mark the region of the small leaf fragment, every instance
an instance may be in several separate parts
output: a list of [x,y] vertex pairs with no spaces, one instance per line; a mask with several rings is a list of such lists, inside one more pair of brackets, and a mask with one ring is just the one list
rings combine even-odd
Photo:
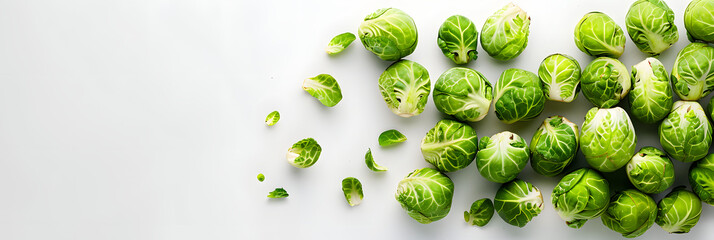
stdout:
[[358,205],[362,202],[363,196],[362,184],[359,180],[353,177],[349,177],[342,180],[342,189],[344,194],[347,201],[350,206],[354,206]]
[[374,161],[371,151],[369,148],[365,155],[365,162],[368,168],[373,171],[378,172],[387,171],[388,169],[379,165]]
[[403,142],[407,140],[406,136],[397,130],[393,129],[382,132],[379,136],[378,141],[380,146],[389,146],[397,144]]
[[340,87],[335,78],[328,74],[320,74],[314,77],[305,79],[302,86],[304,90],[317,99],[324,105],[328,107],[332,107],[338,104],[342,100],[342,95]]
[[259,182],[263,182],[265,179],[265,178],[264,174],[260,173],[257,175],[257,178]]
[[267,115],[265,122],[267,126],[272,126],[276,124],[280,119],[280,113],[277,111],[273,111]]
[[285,198],[289,196],[289,195],[285,189],[281,188],[276,188],[275,190],[269,193],[268,198]]
[[469,211],[464,211],[464,217],[465,221],[471,225],[482,227],[486,225],[491,219],[494,214],[494,209],[493,204],[491,200],[487,198],[483,198],[476,201],[472,204]]
[[349,32],[346,32],[333,37],[326,48],[326,52],[330,55],[334,55],[341,52],[345,49],[356,39],[355,35]]

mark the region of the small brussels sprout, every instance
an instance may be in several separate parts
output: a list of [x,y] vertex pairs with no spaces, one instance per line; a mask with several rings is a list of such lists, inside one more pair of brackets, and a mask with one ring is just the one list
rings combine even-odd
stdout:
[[436,170],[429,168],[422,168],[412,172],[399,182],[395,198],[413,219],[423,224],[427,224],[442,219],[449,213],[453,197],[454,187],[453,183],[449,177]]
[[603,224],[615,232],[621,233],[623,237],[629,238],[633,238],[641,235],[649,229],[654,223],[657,213],[657,205],[650,197],[634,189],[630,189],[618,193],[612,196],[608,207],[601,217]]
[[370,149],[369,148],[365,155],[365,163],[369,169],[375,172],[378,172],[387,171],[388,169],[379,165],[375,162]]
[[586,99],[599,108],[609,108],[614,106],[629,93],[632,83],[627,68],[617,59],[605,57],[601,57],[592,61],[583,71],[581,79],[582,92]]
[[434,103],[439,111],[452,116],[462,121],[469,121],[473,122],[482,120],[487,114],[490,109],[491,101],[493,97],[491,84],[480,72],[467,68],[456,67],[448,70],[441,75],[434,85],[433,97]]
[[482,227],[486,225],[491,219],[494,213],[494,208],[493,204],[491,200],[487,198],[483,198],[473,202],[470,208],[470,211],[464,211],[464,217],[465,221],[471,225]]
[[545,97],[542,90],[538,76],[531,72],[519,69],[507,69],[501,75],[494,89],[494,106],[497,117],[502,121],[508,124],[520,121],[530,120],[540,115],[544,108],[545,104]]
[[587,168],[583,168],[574,171],[563,177],[553,190],[551,197],[552,203],[556,211],[569,227],[574,228],[580,228],[589,220],[598,217],[604,212],[608,205],[609,201],[609,184],[607,180],[600,175],[597,171]]
[[650,55],[655,56],[672,46],[680,38],[676,26],[674,23],[675,14],[663,0],[637,0],[631,6],[627,13],[625,20],[628,33],[630,37],[635,44],[641,51]]
[[311,78],[305,79],[302,86],[304,90],[317,99],[324,105],[328,107],[332,107],[338,104],[342,100],[342,95],[340,87],[335,78],[328,74],[321,74]]
[[294,144],[292,146],[288,151],[286,157],[289,163],[294,166],[300,168],[306,168],[314,165],[317,161],[320,155],[322,149],[320,145],[312,138],[307,138],[301,140]]
[[270,192],[267,196],[269,198],[285,198],[289,196],[288,192],[283,188],[276,188],[274,191]]
[[267,126],[272,126],[276,124],[280,119],[280,115],[278,111],[273,111],[267,115],[265,122]]
[[689,181],[691,186],[693,190],[701,200],[705,202],[710,205],[714,205],[714,154],[710,154],[703,159],[693,164],[689,172]]
[[562,172],[573,160],[577,152],[579,140],[579,131],[578,126],[562,116],[553,116],[546,119],[535,133],[530,143],[530,152],[532,156],[531,165],[536,172],[545,176],[554,176]]
[[334,37],[331,40],[328,44],[326,51],[329,55],[334,55],[341,52],[346,48],[356,39],[355,35],[349,32],[345,32]]
[[413,19],[407,13],[395,8],[382,8],[366,16],[364,20],[360,25],[358,29],[358,35],[365,48],[373,53],[383,60],[388,61],[393,61],[409,55],[415,50],[418,40],[418,36],[416,26]]
[[574,36],[576,46],[583,52],[591,56],[598,57],[604,57],[619,58],[624,51],[626,39],[620,26],[615,23],[608,15],[600,12],[590,12],[583,16],[583,17],[575,27]]
[[672,112],[663,120],[659,127],[659,140],[664,150],[674,159],[684,162],[691,162],[699,160],[705,157],[708,152],[712,142],[712,127],[702,107],[695,101],[678,101],[674,103]]
[[631,108],[631,113],[636,119],[649,124],[655,123],[667,116],[671,110],[673,103],[672,99],[673,95],[667,72],[661,62],[655,58],[648,58],[643,61],[633,66],[631,79],[632,89],[629,94],[629,101]]
[[496,134],[491,137],[484,137],[480,140],[479,145],[480,150],[476,155],[476,162],[479,173],[485,178],[490,181],[501,183],[508,182],[516,178],[519,173],[524,169],[529,159],[529,155],[528,146],[525,140],[516,134],[508,131],[505,131],[500,133]]
[[474,129],[470,126],[466,124],[451,120],[440,120],[432,129],[427,132],[426,136],[422,139],[421,146],[421,151],[426,161],[433,165],[442,172],[452,172],[466,167],[472,163],[478,149],[478,138]]
[[393,129],[382,132],[379,136],[378,139],[379,145],[385,147],[394,145],[405,141],[408,139],[402,133],[397,130]]
[[658,213],[655,222],[665,230],[670,233],[688,233],[698,222],[700,218],[702,210],[702,205],[700,199],[693,193],[681,186],[674,189],[661,200],[658,204]]
[[631,183],[639,190],[648,194],[654,194],[662,192],[674,184],[674,167],[671,161],[667,156],[665,152],[653,147],[643,147],[640,151],[636,153],[628,163],[626,167],[627,176]]
[[545,95],[549,100],[563,102],[571,102],[576,98],[578,93],[580,90],[580,84],[581,68],[577,60],[568,55],[559,53],[550,55],[543,60],[538,70],[538,75],[541,82],[543,91]]
[[512,225],[520,227],[524,227],[530,220],[538,215],[543,210],[543,200],[540,190],[534,186],[532,184],[519,179],[512,180],[513,181],[503,184],[498,190],[495,196],[494,201],[495,210],[503,220]]
[[409,117],[418,115],[423,111],[427,101],[431,86],[428,72],[423,66],[415,62],[407,60],[400,60],[389,66],[381,75],[379,79],[379,89],[385,101],[392,112],[402,117]]
[[688,37],[690,41],[701,41],[710,43],[714,43],[714,31],[712,31],[712,26],[714,26],[714,15],[711,14],[714,10],[714,0],[692,0],[687,7],[684,14],[684,22]]
[[483,49],[493,58],[504,61],[512,59],[520,55],[526,48],[528,41],[530,18],[527,13],[518,6],[512,3],[510,3],[497,11],[487,19],[482,28],[482,33],[480,39]]
[[477,58],[478,32],[474,23],[466,17],[459,15],[454,15],[446,19],[446,20],[441,26],[438,33],[437,43],[443,54],[457,64],[465,64],[472,60],[476,60]]
[[359,205],[362,201],[364,196],[363,195],[362,185],[360,181],[353,177],[349,177],[342,180],[342,189],[345,197],[347,201],[350,206],[354,206]]
[[634,153],[637,141],[634,127],[627,113],[620,106],[615,108],[605,109],[592,108],[587,112],[580,135],[580,148],[590,166],[599,171],[604,172],[612,172],[626,165]]
[[714,89],[714,48],[703,43],[691,43],[679,52],[675,60],[671,75],[672,86],[675,92],[682,100],[695,101],[705,97]]
[[263,182],[265,179],[265,178],[264,174],[260,173],[257,175],[257,179],[259,182]]

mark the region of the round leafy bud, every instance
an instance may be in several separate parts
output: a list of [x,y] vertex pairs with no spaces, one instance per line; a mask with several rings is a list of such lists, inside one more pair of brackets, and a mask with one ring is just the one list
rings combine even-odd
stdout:
[[691,185],[693,190],[701,200],[709,204],[710,205],[714,205],[714,154],[710,154],[703,159],[693,164],[689,172],[689,181]]
[[672,99],[673,95],[667,72],[661,62],[655,58],[648,58],[632,67],[631,75],[632,89],[629,94],[629,100],[633,117],[643,122],[651,124],[659,121],[667,116],[671,110],[673,103]]
[[714,26],[714,15],[711,14],[714,10],[714,0],[692,0],[687,7],[684,14],[684,22],[688,37],[690,41],[701,41],[710,43],[714,43],[714,31],[712,31],[712,26]]
[[400,60],[389,66],[381,75],[379,79],[379,89],[387,105],[392,112],[402,117],[409,117],[418,115],[423,111],[426,104],[431,87],[430,82],[429,75],[426,69],[421,65],[415,62],[407,60]]
[[695,101],[705,97],[714,89],[714,48],[702,43],[691,43],[679,52],[675,60],[671,75],[672,86],[676,94],[683,100]]
[[519,179],[512,180],[513,181],[503,184],[498,190],[495,196],[494,201],[495,210],[503,220],[512,225],[520,227],[524,227],[530,220],[538,215],[543,210],[543,200],[540,190],[534,186],[532,184]]
[[700,199],[693,193],[681,186],[674,189],[658,203],[658,213],[655,222],[665,230],[670,233],[686,233],[697,224],[700,218],[702,210],[702,205]]
[[486,225],[491,219],[494,213],[494,208],[493,204],[491,200],[487,198],[483,198],[473,202],[470,208],[470,211],[464,211],[464,217],[465,221],[471,225],[475,225],[481,227]]
[[608,15],[600,12],[590,12],[583,16],[583,17],[575,27],[574,36],[576,46],[585,53],[591,56],[600,57],[602,56],[615,58],[619,58],[624,51],[626,39],[622,30]]
[[448,70],[441,75],[434,86],[433,99],[437,109],[446,114],[451,115],[462,121],[480,121],[485,117],[490,109],[491,101],[493,99],[491,83],[479,72],[468,68],[455,67]]
[[617,59],[605,57],[601,57],[592,61],[583,71],[581,79],[582,92],[586,99],[599,108],[609,108],[614,106],[629,93],[632,83],[627,68]]
[[470,126],[466,124],[451,120],[440,120],[435,127],[428,131],[421,143],[421,150],[425,160],[443,172],[452,172],[466,167],[472,163],[478,149],[478,138],[474,129]]
[[482,33],[480,39],[483,49],[493,58],[504,61],[512,59],[518,56],[523,52],[527,45],[529,32],[530,18],[526,12],[513,3],[509,3],[489,17],[484,24],[482,28]]
[[523,121],[532,119],[540,115],[544,108],[545,104],[545,98],[537,75],[528,71],[512,68],[504,71],[501,75],[494,89],[494,106],[497,117],[502,121],[509,124],[519,121]]
[[650,197],[634,189],[630,189],[618,193],[612,196],[611,200],[606,210],[601,217],[603,224],[615,232],[621,233],[623,237],[629,238],[633,238],[641,235],[649,229],[654,223],[657,213],[657,205]]
[[578,126],[562,116],[553,116],[546,119],[535,133],[530,143],[530,152],[532,156],[531,167],[538,173],[547,176],[554,176],[562,172],[564,168],[570,164],[577,152],[579,140],[579,135]]
[[679,40],[679,36],[676,25],[674,23],[675,14],[663,0],[637,0],[631,6],[627,13],[625,20],[628,33],[630,37],[637,47],[643,52],[654,56],[659,54],[670,47]]
[[574,228],[579,228],[583,226],[586,221],[597,217],[603,213],[607,207],[609,202],[609,183],[597,171],[587,168],[583,168],[574,171],[563,177],[555,187],[551,196],[552,203],[556,211],[569,227]]
[[627,176],[632,184],[639,190],[645,193],[650,194],[660,193],[670,187],[674,182],[674,167],[671,161],[663,151],[653,147],[643,147],[640,151],[636,153],[628,163],[626,167]]
[[587,112],[580,135],[580,148],[590,166],[599,171],[604,172],[612,172],[626,165],[634,153],[637,141],[634,127],[627,113],[620,106],[615,108],[605,109],[592,108]]
[[544,59],[540,65],[538,72],[544,94],[549,100],[563,102],[571,102],[576,98],[578,93],[580,90],[580,83],[581,69],[579,64],[575,59],[568,55],[559,53],[550,55]]
[[472,60],[476,60],[477,58],[478,32],[473,22],[464,16],[458,15],[454,15],[446,19],[446,20],[441,26],[438,33],[437,43],[443,54],[457,64],[465,64]]
[[508,131],[505,131],[494,135],[490,138],[486,136],[481,139],[479,143],[480,150],[476,155],[476,162],[479,173],[488,180],[499,183],[504,183],[515,179],[520,172],[524,169],[529,159],[529,155],[528,146],[525,140],[516,134]]
[[672,112],[663,120],[659,127],[659,140],[664,150],[674,159],[684,162],[692,162],[704,158],[708,152],[712,142],[712,127],[702,107],[695,101],[678,101],[674,103]]
[[382,8],[366,16],[364,20],[360,25],[358,29],[358,35],[365,48],[373,53],[383,60],[389,61],[393,61],[409,55],[415,50],[418,40],[418,36],[416,26],[413,19],[407,13],[395,8]]
[[447,176],[436,170],[429,168],[422,168],[412,172],[399,182],[395,198],[413,219],[423,224],[427,224],[442,219],[449,213],[453,197],[454,187],[452,180]]
[[294,144],[289,149],[286,155],[286,158],[290,164],[296,167],[301,168],[306,168],[311,166],[315,164],[319,158],[322,149],[320,145],[312,138],[307,138],[301,140]]

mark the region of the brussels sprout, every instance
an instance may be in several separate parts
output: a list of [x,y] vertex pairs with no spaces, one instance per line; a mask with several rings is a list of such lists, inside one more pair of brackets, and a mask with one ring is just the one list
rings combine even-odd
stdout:
[[281,188],[276,188],[275,190],[269,193],[270,194],[266,196],[269,198],[285,198],[289,196],[289,195],[285,189]]
[[373,53],[383,60],[389,61],[393,61],[409,55],[415,50],[418,40],[418,36],[416,26],[412,18],[404,12],[395,8],[382,8],[366,16],[364,20],[360,25],[358,31],[359,37],[365,48]]
[[379,89],[385,101],[392,112],[402,117],[409,117],[418,115],[423,111],[426,104],[431,87],[430,82],[429,75],[426,69],[421,64],[407,60],[400,60],[389,66],[381,75],[379,79]]
[[675,60],[671,75],[672,86],[676,94],[683,100],[695,101],[705,97],[714,89],[714,48],[702,43],[691,43],[679,52]]
[[452,60],[457,64],[465,64],[472,60],[476,60],[477,58],[478,32],[473,22],[464,16],[459,15],[455,15],[446,19],[446,20],[441,26],[438,33],[437,44],[445,56]]
[[389,146],[397,144],[405,141],[408,139],[402,133],[397,130],[393,129],[382,132],[379,136],[378,141],[380,146]]
[[629,93],[632,83],[627,68],[617,59],[605,57],[601,57],[592,61],[583,71],[581,79],[582,92],[586,99],[599,108],[609,108],[614,106]]
[[480,140],[479,145],[480,150],[476,155],[476,162],[479,173],[488,180],[499,183],[504,183],[515,179],[520,172],[524,169],[529,159],[529,155],[528,146],[525,140],[516,134],[508,131],[505,131],[494,135],[490,138],[484,137]]
[[526,48],[528,40],[530,21],[530,16],[518,6],[512,3],[509,3],[489,17],[483,25],[480,40],[483,49],[493,58],[504,61],[512,59],[520,55]]
[[485,117],[490,109],[491,101],[493,97],[491,84],[481,73],[471,69],[466,68],[456,67],[448,70],[441,75],[434,85],[433,99],[434,103],[438,110],[446,114],[451,115],[462,121],[480,121]]
[[478,138],[476,132],[471,126],[452,120],[440,120],[435,127],[430,130],[422,140],[421,145],[421,151],[426,161],[433,165],[442,172],[452,172],[466,167],[471,164],[478,150]]
[[660,61],[655,58],[648,58],[632,67],[632,75],[631,79],[632,85],[632,89],[629,95],[629,100],[631,108],[631,114],[637,119],[643,122],[651,124],[656,122],[666,117],[671,110],[673,103],[672,97],[673,97],[668,75],[664,67]]
[[607,207],[609,202],[609,183],[596,171],[591,169],[583,168],[574,171],[563,177],[553,190],[551,197],[552,203],[556,211],[569,227],[574,228],[580,228],[589,220],[597,217],[603,213]]
[[545,98],[537,75],[527,71],[518,69],[507,69],[501,75],[494,89],[494,106],[497,117],[502,121],[509,124],[519,121],[523,121],[532,119],[540,115],[544,108],[545,104]]
[[712,11],[714,11],[714,0],[692,0],[687,7],[684,14],[684,22],[688,37],[690,41],[701,41],[710,43],[714,43],[714,31],[711,30],[714,25],[714,15],[712,15]]
[[692,162],[704,158],[708,152],[712,142],[712,127],[703,109],[696,101],[678,101],[674,103],[672,112],[663,120],[659,127],[659,140],[664,150],[674,159],[684,162]]
[[674,23],[675,14],[663,0],[637,0],[631,6],[625,18],[626,26],[629,35],[635,44],[641,51],[650,55],[656,56],[676,43],[679,37],[676,25]]
[[670,187],[674,182],[674,168],[671,161],[663,151],[653,147],[643,147],[640,151],[636,153],[628,163],[626,167],[627,176],[632,184],[639,190],[645,193],[650,194],[660,193]]
[[503,220],[512,225],[520,227],[524,227],[530,220],[538,215],[543,210],[543,200],[540,190],[531,184],[519,179],[512,180],[514,181],[503,184],[498,190],[495,196],[494,201],[495,210]]
[[543,60],[538,70],[538,75],[541,82],[543,91],[545,95],[549,100],[563,102],[572,102],[577,96],[579,90],[580,92],[580,83],[581,69],[579,64],[575,59],[568,55],[559,53],[550,55]]
[[615,232],[621,233],[623,237],[632,238],[642,235],[646,231],[653,225],[657,214],[657,205],[650,197],[636,190],[630,189],[615,194],[611,199],[608,207],[601,217],[603,224]]
[[350,206],[354,206],[358,205],[362,202],[363,198],[363,193],[362,186],[361,182],[357,179],[353,177],[349,177],[342,180],[342,189],[345,197],[347,201]]
[[475,225],[481,227],[486,225],[491,219],[494,213],[494,209],[493,204],[491,200],[487,198],[483,198],[476,201],[471,205],[470,211],[464,211],[464,217],[465,221],[471,225]]
[[273,111],[267,115],[265,122],[267,126],[272,126],[276,124],[280,119],[280,115],[278,111]]
[[300,168],[306,168],[314,165],[317,161],[320,155],[322,149],[320,145],[312,138],[307,138],[301,140],[294,144],[292,146],[288,151],[286,157],[289,163],[294,166]]
[[590,12],[583,16],[583,17],[575,27],[574,36],[576,46],[582,51],[590,56],[619,58],[624,51],[626,39],[622,30],[608,15],[600,12]]
[[701,200],[709,204],[710,205],[714,205],[714,154],[710,154],[703,159],[693,164],[689,172],[689,181],[691,185],[693,190]]
[[387,171],[388,169],[377,164],[375,162],[372,155],[371,150],[369,148],[365,155],[365,163],[369,169],[375,172],[378,172]]
[[356,39],[355,35],[349,32],[345,32],[345,33],[340,34],[331,39],[326,49],[326,52],[330,55],[334,55],[341,52],[346,48]]
[[442,219],[449,213],[453,197],[454,187],[453,183],[449,177],[436,170],[429,168],[422,168],[412,172],[399,182],[395,198],[413,219],[423,224],[427,224]]
[[615,108],[605,109],[592,108],[587,112],[580,135],[580,148],[590,166],[601,172],[612,172],[626,165],[635,151],[637,140],[634,127],[627,113],[620,106]]
[[335,79],[331,75],[327,74],[320,74],[315,77],[311,78],[305,79],[302,87],[306,91],[311,95],[316,98],[324,105],[328,107],[332,107],[338,104],[342,100],[342,95],[340,87]]
[[658,203],[658,213],[655,222],[665,230],[670,233],[688,233],[698,222],[700,218],[702,210],[702,205],[700,199],[693,193],[681,186],[674,189],[664,198]]
[[265,178],[264,174],[260,173],[257,175],[257,178],[259,182],[263,182],[265,179]]
[[571,163],[577,152],[579,140],[579,135],[578,126],[562,116],[553,116],[546,119],[535,133],[530,143],[530,152],[532,156],[531,167],[538,173],[547,176],[554,176],[560,173]]

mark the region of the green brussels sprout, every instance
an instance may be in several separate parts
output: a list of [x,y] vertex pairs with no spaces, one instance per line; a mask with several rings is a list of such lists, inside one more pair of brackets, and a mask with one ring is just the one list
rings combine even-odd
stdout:
[[654,147],[643,147],[640,151],[636,153],[628,163],[626,167],[627,176],[631,183],[639,190],[648,194],[653,194],[662,192],[674,184],[674,167],[671,161],[667,156],[665,152]]
[[301,140],[291,146],[288,151],[286,157],[289,163],[294,166],[300,168],[306,168],[311,166],[315,164],[319,158],[322,149],[320,145],[312,138],[307,138]]
[[349,177],[342,180],[342,188],[345,198],[350,206],[354,206],[359,205],[362,201],[364,196],[361,182],[357,179],[353,177]]
[[684,14],[684,22],[688,37],[690,41],[701,41],[710,43],[714,43],[714,31],[712,31],[712,26],[714,26],[714,15],[712,15],[712,11],[714,11],[714,0],[692,0],[687,7]]
[[368,150],[365,155],[365,163],[368,168],[369,169],[375,172],[380,172],[387,171],[388,169],[377,164],[374,160],[373,156],[371,152],[371,149],[368,148]]
[[587,168],[583,168],[574,171],[563,177],[553,190],[551,197],[552,203],[556,211],[569,227],[574,228],[580,228],[589,220],[598,217],[604,212],[608,205],[609,201],[609,184],[607,180],[600,175],[597,171]]
[[579,63],[575,59],[568,55],[559,53],[550,55],[543,60],[538,70],[538,75],[541,82],[543,91],[545,95],[549,100],[563,102],[571,102],[576,98],[578,93],[580,90],[580,83],[581,69]]
[[553,116],[546,119],[535,133],[530,143],[530,152],[532,156],[531,165],[536,172],[545,176],[554,176],[562,172],[573,160],[577,152],[579,140],[579,135],[578,126],[562,116]]
[[476,155],[476,162],[479,173],[485,178],[490,181],[500,183],[508,182],[516,178],[519,173],[524,169],[529,159],[529,155],[528,146],[525,140],[516,134],[508,131],[495,134],[490,138],[486,136],[481,139],[479,143],[480,150]]
[[383,60],[392,61],[400,59],[413,53],[417,45],[418,37],[416,26],[413,19],[407,13],[395,8],[382,8],[366,16],[364,20],[360,25],[358,29],[358,35],[365,48],[373,53]]
[[480,72],[467,68],[456,67],[448,70],[441,75],[434,86],[433,97],[434,103],[439,111],[452,116],[462,121],[480,121],[486,116],[490,108],[492,97],[492,88],[490,83]]
[[658,204],[658,213],[655,222],[665,230],[670,233],[688,233],[698,222],[700,218],[702,210],[702,205],[700,199],[693,193],[681,186],[674,189],[661,200]]
[[322,104],[328,107],[332,107],[338,104],[342,99],[342,95],[340,87],[335,78],[328,74],[320,74],[314,77],[305,79],[302,88],[306,91],[312,96],[319,100]]
[[673,95],[667,72],[661,62],[655,58],[648,58],[632,67],[632,75],[631,79],[632,89],[629,94],[629,101],[631,108],[631,113],[636,119],[649,124],[655,123],[667,116],[671,110],[673,103]]
[[494,106],[497,117],[502,121],[509,124],[519,121],[524,121],[532,119],[540,115],[544,108],[545,104],[545,97],[542,90],[538,76],[528,71],[517,69],[507,69],[501,75],[494,89]]
[[394,145],[405,141],[408,139],[402,133],[397,130],[393,129],[382,132],[379,136],[378,139],[379,145],[385,147]]
[[702,107],[695,101],[678,101],[674,103],[672,112],[663,120],[659,127],[659,140],[664,150],[674,159],[684,162],[691,162],[699,160],[706,156],[712,143],[712,127]]
[[530,16],[518,6],[512,3],[510,3],[497,11],[487,19],[482,28],[482,33],[480,39],[483,49],[493,58],[504,61],[512,59],[520,55],[526,48],[528,40],[530,21]]
[[676,25],[674,23],[675,14],[663,0],[637,0],[631,6],[627,13],[625,20],[628,33],[630,37],[637,47],[643,52],[653,56],[658,55],[670,47],[679,40],[679,36]]
[[615,23],[608,15],[600,12],[590,12],[583,16],[583,17],[575,27],[574,36],[576,46],[583,52],[591,56],[600,57],[604,57],[619,58],[624,51],[626,39],[620,26]]
[[426,69],[421,65],[415,62],[407,60],[400,60],[389,66],[381,75],[379,79],[379,89],[385,101],[392,112],[402,117],[409,117],[418,115],[423,111],[426,104],[431,87],[430,82],[429,75]]
[[494,206],[496,211],[503,220],[512,225],[520,227],[524,227],[530,220],[538,215],[543,210],[543,200],[540,190],[531,184],[520,179],[516,179],[512,181],[504,184],[498,189],[494,199]]
[[487,198],[483,198],[474,202],[471,206],[470,211],[464,211],[464,217],[465,221],[471,225],[475,225],[481,227],[485,226],[491,219],[494,213],[494,208],[493,204],[491,200]]
[[289,196],[288,192],[283,188],[277,188],[273,191],[269,192],[269,195],[266,196],[269,198],[285,198]]
[[272,126],[276,124],[279,120],[280,119],[280,115],[278,111],[273,111],[266,116],[265,122],[267,126]]
[[265,179],[265,178],[264,174],[260,173],[257,175],[257,179],[259,182],[263,182]]
[[470,126],[466,124],[451,120],[440,120],[435,127],[428,131],[426,135],[422,140],[421,145],[421,151],[426,161],[433,165],[442,172],[452,172],[466,167],[472,163],[478,149],[478,138],[474,129]]
[[599,108],[609,108],[614,106],[629,93],[632,83],[627,68],[617,59],[605,57],[601,57],[592,61],[583,71],[581,78],[582,91],[587,100]]
[[703,159],[693,164],[689,172],[689,181],[691,186],[693,190],[701,200],[705,202],[710,205],[714,205],[714,154],[710,154]]
[[334,55],[341,52],[347,47],[356,39],[355,35],[349,32],[345,32],[334,37],[331,40],[328,44],[326,51],[329,55]]
[[654,223],[657,213],[657,205],[651,197],[631,188],[613,195],[607,208],[601,217],[603,224],[615,232],[621,233],[623,237],[629,238],[633,238],[641,235],[649,229]]
[[635,151],[637,140],[634,127],[627,113],[620,106],[615,108],[605,109],[592,108],[587,112],[580,135],[580,148],[590,166],[599,171],[604,172],[612,172],[626,165]]
[[453,197],[454,187],[452,180],[449,177],[438,171],[430,168],[422,168],[412,172],[399,182],[395,198],[413,219],[423,224],[427,224],[442,219],[449,213]]
[[671,75],[672,86],[675,92],[682,100],[695,101],[705,97],[714,89],[714,48],[703,43],[691,43],[679,52],[675,60]]
[[466,17],[459,15],[454,15],[446,19],[446,20],[441,26],[438,33],[437,43],[443,54],[457,64],[465,64],[472,60],[476,60],[477,58],[478,32],[474,23]]

